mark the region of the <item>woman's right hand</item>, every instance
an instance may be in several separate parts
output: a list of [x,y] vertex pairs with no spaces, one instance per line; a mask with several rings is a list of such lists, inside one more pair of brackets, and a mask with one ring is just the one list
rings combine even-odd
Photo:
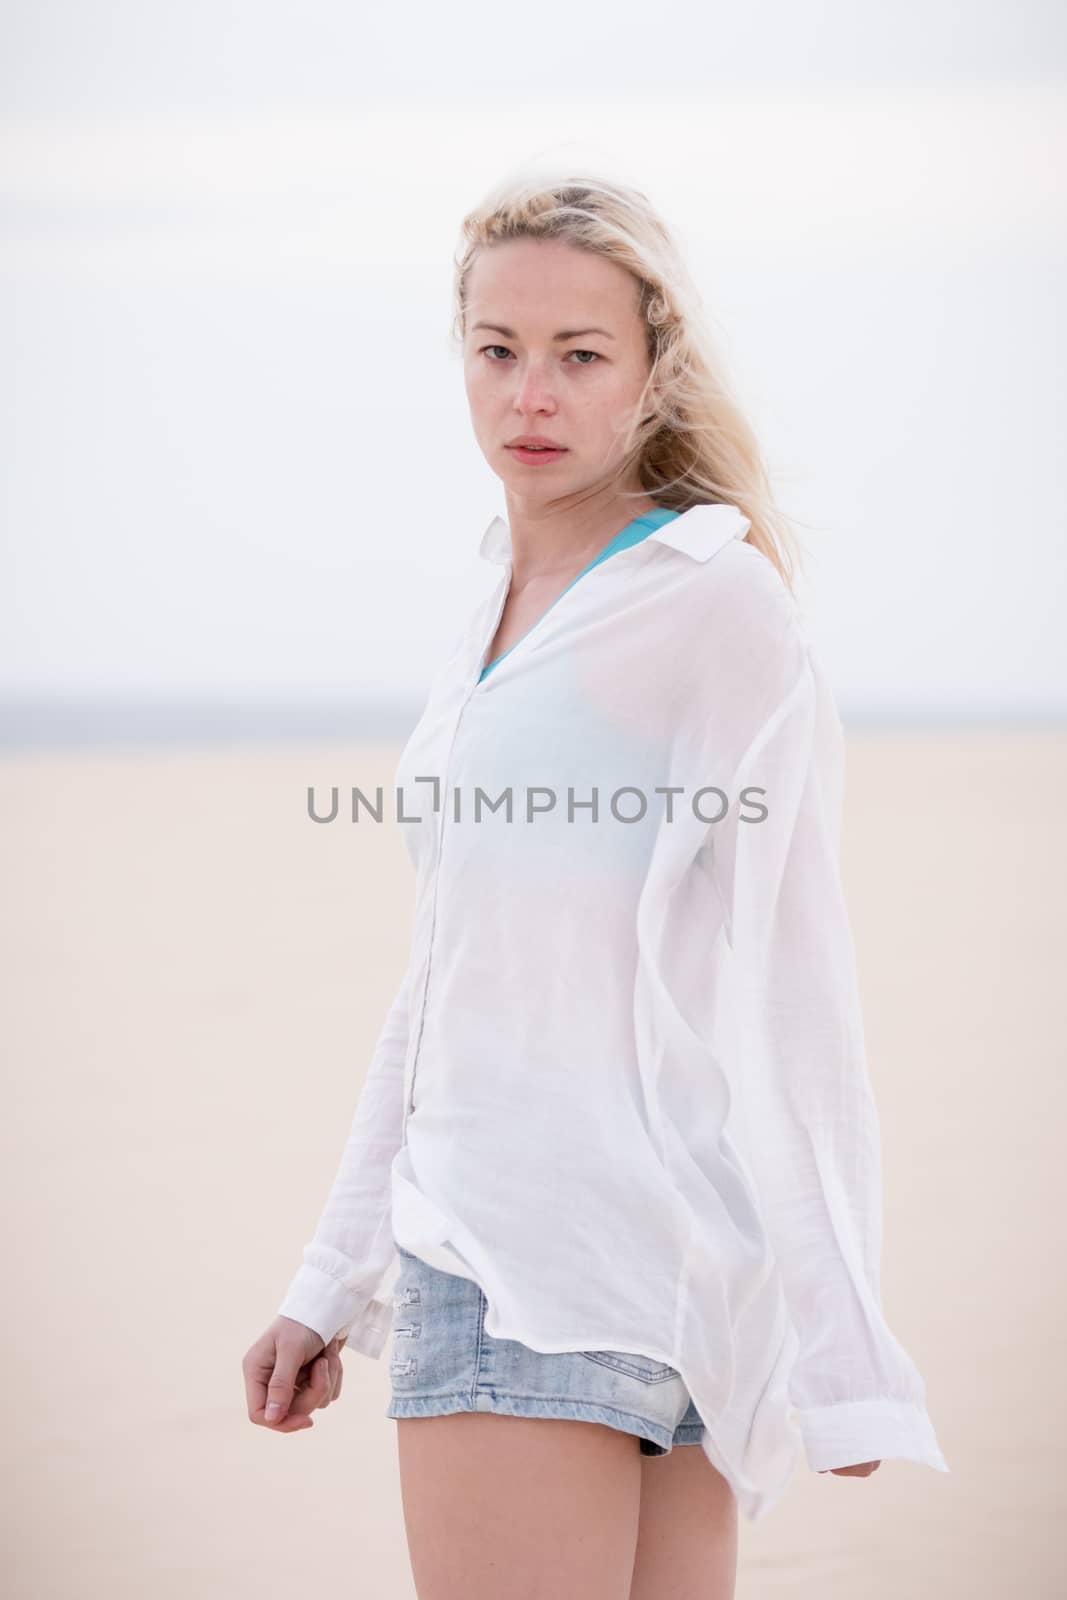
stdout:
[[340,1352],[344,1339],[340,1334],[324,1346],[322,1336],[298,1321],[279,1315],[247,1352],[242,1361],[249,1420],[283,1434],[314,1426],[309,1412],[327,1405],[341,1393],[343,1368]]

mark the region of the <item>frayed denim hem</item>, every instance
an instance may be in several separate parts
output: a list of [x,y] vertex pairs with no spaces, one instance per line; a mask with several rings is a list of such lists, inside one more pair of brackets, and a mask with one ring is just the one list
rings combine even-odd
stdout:
[[674,1431],[617,1408],[571,1399],[550,1400],[539,1397],[479,1393],[473,1402],[468,1391],[437,1396],[393,1396],[384,1414],[393,1419],[473,1412],[597,1422],[637,1436],[641,1442],[642,1454],[668,1454],[675,1445],[701,1444],[704,1432],[703,1425],[687,1425]]

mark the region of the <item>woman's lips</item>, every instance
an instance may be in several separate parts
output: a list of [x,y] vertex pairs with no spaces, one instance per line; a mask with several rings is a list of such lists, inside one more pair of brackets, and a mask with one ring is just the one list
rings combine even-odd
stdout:
[[554,448],[534,449],[521,446],[508,446],[509,451],[519,460],[534,465],[544,465],[561,458],[563,454],[567,453],[565,448]]

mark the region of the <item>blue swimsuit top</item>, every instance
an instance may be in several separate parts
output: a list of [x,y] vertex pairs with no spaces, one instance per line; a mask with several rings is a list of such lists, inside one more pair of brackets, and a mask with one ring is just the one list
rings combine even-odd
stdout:
[[[618,551],[636,544],[656,529],[680,514],[676,509],[658,507],[635,518],[618,532],[575,577],[552,603],[553,606],[591,569]],[[479,677],[480,682],[532,629],[528,629],[511,646],[484,666]],[[550,605],[542,615],[551,610]],[[540,616],[531,628],[538,624]]]

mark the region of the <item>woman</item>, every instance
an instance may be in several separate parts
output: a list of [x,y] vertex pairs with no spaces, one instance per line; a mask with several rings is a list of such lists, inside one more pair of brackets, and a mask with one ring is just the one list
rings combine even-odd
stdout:
[[277,1318],[244,1358],[250,1419],[292,1432],[341,1392],[340,1344],[377,1358],[392,1334],[390,1416],[397,1418],[404,1512],[420,1597],[581,1595],[585,1600],[733,1594],[739,1506],[753,1520],[777,1503],[803,1447],[812,1470],[862,1478],[891,1456],[947,1470],[924,1405],[924,1381],[882,1317],[879,1129],[866,1068],[854,958],[838,868],[843,736],[829,686],[805,636],[792,593],[791,535],[773,506],[756,442],[723,382],[694,290],[668,232],[641,193],[615,182],[534,179],[501,185],[466,221],[455,281],[456,323],[475,438],[503,486],[508,516],[492,518],[479,550],[503,571],[440,670],[395,774],[417,883],[412,955],[376,1048],[336,1181]]

